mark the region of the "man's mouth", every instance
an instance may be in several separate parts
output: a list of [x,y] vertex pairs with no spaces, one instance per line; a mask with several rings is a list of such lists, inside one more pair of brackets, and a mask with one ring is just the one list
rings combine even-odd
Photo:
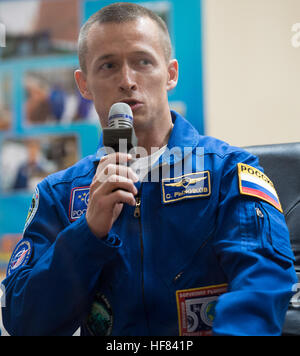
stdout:
[[135,111],[143,105],[142,102],[139,101],[134,99],[125,99],[120,101],[129,105],[131,107],[132,111]]

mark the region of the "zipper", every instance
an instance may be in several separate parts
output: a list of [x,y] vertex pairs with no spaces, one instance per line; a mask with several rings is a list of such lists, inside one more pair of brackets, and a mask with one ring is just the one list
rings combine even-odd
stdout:
[[140,218],[141,216],[141,199],[140,195],[136,197],[136,206],[134,212],[134,217],[136,218]]
[[144,250],[143,235],[142,231],[141,210],[141,202],[142,184],[141,184],[138,196],[136,198],[136,206],[134,212],[134,218],[138,219],[139,221],[139,232],[141,251],[141,275],[142,293],[142,297],[144,308],[144,313],[145,313],[148,330],[150,330],[148,316],[146,310],[145,296],[144,279]]
[[256,214],[258,218],[264,218],[264,215],[260,208],[257,207],[256,210]]
[[256,212],[258,224],[259,229],[261,229],[261,234],[265,234],[266,237],[268,242],[272,245],[273,245],[272,239],[268,229],[266,226],[267,223],[269,227],[270,221],[268,215],[262,206],[259,203],[259,208],[256,208]]
[[[140,190],[138,196],[136,198],[136,204],[134,212],[134,217],[138,219],[141,217],[141,198],[142,184],[144,183],[141,183]],[[167,163],[163,162],[162,164],[158,165],[158,166],[153,168],[153,170],[162,168],[163,167],[167,165]],[[148,173],[152,172],[152,166],[150,170]]]
[[256,217],[259,230],[261,227],[261,222],[264,218],[264,215],[262,211],[259,207],[256,207],[255,209],[256,213]]

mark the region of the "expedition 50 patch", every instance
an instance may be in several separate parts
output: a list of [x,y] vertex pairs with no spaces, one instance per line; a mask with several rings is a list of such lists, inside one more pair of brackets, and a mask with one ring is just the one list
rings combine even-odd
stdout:
[[227,284],[206,287],[186,290],[177,291],[176,293],[179,327],[179,336],[212,336],[212,328],[215,317],[215,307],[219,296],[227,292]]

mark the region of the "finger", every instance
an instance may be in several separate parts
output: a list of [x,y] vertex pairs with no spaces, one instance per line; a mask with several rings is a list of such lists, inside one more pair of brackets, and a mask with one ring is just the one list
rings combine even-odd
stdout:
[[104,167],[109,164],[120,164],[127,165],[128,162],[132,160],[132,155],[130,154],[122,153],[118,152],[116,153],[110,154],[106,156],[102,157],[99,163],[98,168],[100,165],[100,171],[102,166],[103,167]]
[[118,190],[114,192],[110,195],[111,202],[114,204],[125,203],[129,205],[134,206],[136,205],[136,201],[133,194],[127,191],[123,190]]
[[117,175],[130,179],[134,182],[138,182],[138,177],[131,167],[110,164],[105,167],[105,168],[98,176],[98,181],[103,182],[107,178],[113,175]]
[[[124,166],[127,166],[127,162],[128,162],[132,159],[132,155],[123,153],[115,153],[102,157],[99,163],[95,174],[93,178],[93,182],[97,180],[98,180],[99,177],[102,171],[109,165],[116,165],[126,163]],[[103,179],[99,180],[103,182]]]
[[125,190],[133,194],[133,195],[137,195],[138,191],[134,184],[132,180],[122,176],[117,175],[113,175],[108,177],[107,178],[96,191],[95,194],[98,194],[107,195],[117,190]]

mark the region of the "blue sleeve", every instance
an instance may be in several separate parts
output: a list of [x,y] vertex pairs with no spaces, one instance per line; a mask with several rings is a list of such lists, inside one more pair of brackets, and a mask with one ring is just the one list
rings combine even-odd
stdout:
[[[218,217],[218,223],[215,242],[215,250],[221,265],[229,281],[229,291],[219,298],[216,308],[216,316],[213,329],[214,335],[280,335],[289,303],[293,293],[292,288],[297,279],[293,264],[294,258],[290,245],[288,229],[283,214],[269,203],[257,198],[240,194],[237,169],[235,164],[225,171],[223,176],[220,197],[220,207]],[[244,157],[243,162],[262,170],[258,165],[257,159],[252,156]]]
[[114,257],[122,243],[117,237],[113,244],[108,241],[99,240],[91,233],[84,216],[75,222],[67,225],[64,218],[65,212],[60,202],[56,201],[49,185],[45,179],[38,187],[35,203],[21,243],[30,244],[31,251],[29,259],[20,264],[22,257],[10,262],[7,276],[3,283],[6,291],[6,306],[2,308],[3,324],[10,335],[71,335],[78,329],[90,302],[103,266]]

